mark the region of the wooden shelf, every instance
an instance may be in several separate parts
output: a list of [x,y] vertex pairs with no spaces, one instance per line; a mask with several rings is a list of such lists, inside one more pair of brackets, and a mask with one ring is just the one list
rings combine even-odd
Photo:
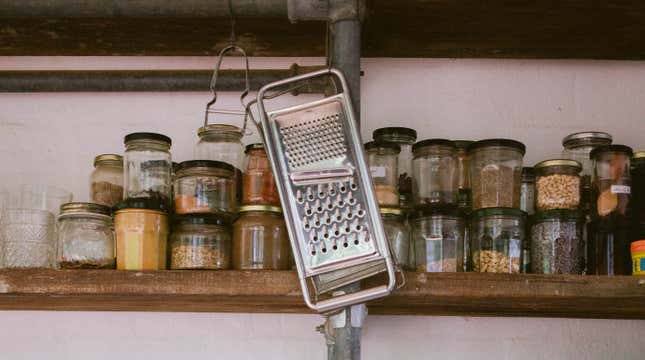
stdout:
[[[44,270],[0,270],[0,310],[145,311],[279,313],[310,313],[303,303],[295,272],[287,271],[176,271],[140,272],[106,270],[68,271]],[[574,317],[579,318],[624,318],[645,319],[645,278],[634,277],[561,276],[484,274],[472,273],[446,273],[440,274],[408,273],[406,286],[387,297],[368,304],[370,314],[424,315],[502,316]]]

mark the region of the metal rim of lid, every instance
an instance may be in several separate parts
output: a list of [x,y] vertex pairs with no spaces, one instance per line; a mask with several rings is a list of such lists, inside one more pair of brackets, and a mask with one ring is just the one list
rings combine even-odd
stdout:
[[162,142],[171,145],[172,143],[171,138],[165,135],[157,133],[145,132],[138,132],[134,133],[127,134],[124,138],[124,145],[131,141],[142,140],[149,140]]
[[453,140],[453,142],[457,148],[458,149],[467,149],[471,144],[475,142],[474,140]]
[[210,160],[190,160],[184,161],[179,163],[174,171],[177,173],[184,170],[195,168],[214,168],[227,170],[232,172],[236,169],[231,165],[222,161]]
[[618,144],[612,144],[610,145],[605,145],[594,148],[590,153],[590,159],[594,159],[597,155],[601,153],[612,152],[616,152],[623,153],[632,158],[633,152],[632,148],[626,145]]
[[265,147],[263,143],[254,143],[247,145],[245,148],[245,154],[253,150],[265,150]]
[[411,218],[416,219],[428,217],[440,217],[463,218],[457,205],[421,205],[414,208],[411,214]]
[[512,148],[520,151],[523,156],[526,152],[526,147],[523,143],[513,139],[495,138],[491,139],[486,139],[477,141],[470,145],[467,150],[469,152],[479,149],[489,147],[503,147]]
[[[373,131],[372,137],[375,141],[380,139],[378,138],[387,137],[392,139],[386,141],[391,141],[396,142],[394,139],[400,140],[401,142],[410,143],[414,143],[417,138],[417,134],[416,130],[410,128],[404,127],[382,127],[384,128],[379,128]],[[386,140],[385,138],[380,140]]]
[[578,210],[562,209],[553,209],[534,213],[532,221],[535,223],[558,219],[563,220],[582,220],[582,214]]
[[457,149],[457,148],[453,141],[447,139],[439,138],[433,138],[429,139],[426,139],[415,143],[412,147],[412,151],[414,152],[426,147],[435,146],[441,146],[448,147],[453,149]]
[[604,140],[608,140],[609,142],[613,141],[613,137],[609,134],[605,132],[595,131],[586,131],[582,132],[579,132],[567,135],[563,138],[562,143],[563,146],[566,147],[572,143],[574,143],[584,139]]
[[80,213],[89,213],[101,215],[110,216],[111,214],[111,208],[108,206],[94,203],[84,202],[71,202],[60,205],[60,215],[64,215]]
[[217,133],[222,134],[239,136],[241,138],[243,135],[243,130],[237,126],[228,124],[209,124],[199,128],[197,132],[198,136],[201,137],[205,135],[213,134]]
[[364,144],[365,151],[366,150],[370,150],[374,149],[383,148],[393,150],[398,154],[401,150],[400,146],[396,143],[387,141],[380,141],[376,140],[374,141],[370,141]]
[[397,207],[380,207],[379,210],[381,215],[394,215],[398,216],[403,215],[403,211],[401,208]]
[[230,226],[230,215],[206,214],[183,214],[179,215],[175,215],[172,219],[172,223],[178,225],[205,225],[226,226]]
[[582,165],[577,161],[569,159],[548,159],[550,160],[545,160],[538,163],[534,165],[533,169],[540,169],[553,166],[565,166],[575,168],[577,172],[582,170]]
[[635,151],[632,157],[632,158],[636,159],[640,159],[645,158],[645,151],[637,151],[636,153]]
[[238,211],[239,213],[255,211],[264,211],[278,213],[282,213],[282,209],[280,206],[268,205],[243,205],[239,207]]
[[119,162],[122,167],[123,163],[123,158],[121,155],[115,154],[100,154],[95,157],[93,163],[95,168],[99,163],[104,162]]
[[484,208],[478,209],[473,211],[471,215],[473,219],[477,219],[488,216],[513,216],[525,218],[529,215],[527,213],[521,210],[516,208],[500,207],[492,207],[490,208]]

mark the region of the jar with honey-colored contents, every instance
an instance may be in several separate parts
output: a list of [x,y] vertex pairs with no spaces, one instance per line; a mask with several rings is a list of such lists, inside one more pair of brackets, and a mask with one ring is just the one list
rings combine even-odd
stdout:
[[243,204],[248,205],[254,204],[275,205],[280,205],[280,200],[275,181],[263,143],[257,143],[246,146],[246,167],[243,179]]
[[290,264],[291,248],[285,224],[280,207],[263,205],[246,205],[239,208],[240,215],[233,226],[233,242],[232,263],[234,269],[247,270],[289,270]]

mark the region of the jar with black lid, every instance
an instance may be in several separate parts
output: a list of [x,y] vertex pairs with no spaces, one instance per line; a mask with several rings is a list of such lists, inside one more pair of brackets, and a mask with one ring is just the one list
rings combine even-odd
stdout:
[[180,214],[209,213],[230,216],[237,211],[236,184],[234,177],[234,167],[224,162],[208,160],[191,160],[180,163],[175,176],[174,193],[175,213]]
[[211,270],[227,269],[230,267],[232,242],[231,237],[230,219],[211,214],[189,214],[176,216],[173,220],[173,229],[170,238],[170,268],[180,270],[196,269]]
[[380,142],[382,141],[395,143],[399,145],[400,149],[397,163],[398,167],[397,174],[398,179],[397,182],[400,199],[400,206],[404,209],[409,209],[412,205],[412,146],[416,141],[417,137],[417,133],[414,129],[403,127],[385,127],[374,130],[373,135],[373,139]]
[[458,167],[457,148],[452,141],[445,139],[427,139],[414,144],[413,149],[413,196],[415,205],[456,205],[458,194]]
[[465,222],[457,207],[453,206],[429,206],[417,207],[411,217],[412,237],[415,248],[417,272],[460,272],[464,271]]
[[399,204],[399,195],[397,183],[398,159],[400,148],[396,143],[372,141],[364,145],[367,155],[367,160],[371,175],[375,187],[374,189],[379,206],[392,207],[397,207]]
[[523,242],[525,238],[526,213],[516,208],[485,208],[474,211],[471,216],[471,227],[470,236],[472,256],[473,271],[478,272],[511,273],[517,273],[521,272]]
[[170,151],[171,139],[164,135],[153,133],[132,133],[125,136],[124,141],[126,148],[123,159],[124,165],[124,198],[142,198],[157,199],[165,205],[165,209],[169,209],[171,196],[171,156]]

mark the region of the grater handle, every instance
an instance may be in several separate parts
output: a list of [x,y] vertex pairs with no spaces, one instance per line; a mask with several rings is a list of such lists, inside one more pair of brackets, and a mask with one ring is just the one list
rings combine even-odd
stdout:
[[390,294],[390,291],[386,285],[379,286],[344,295],[339,296],[331,299],[323,300],[313,304],[313,308],[320,313],[325,313],[346,307],[376,299]]

